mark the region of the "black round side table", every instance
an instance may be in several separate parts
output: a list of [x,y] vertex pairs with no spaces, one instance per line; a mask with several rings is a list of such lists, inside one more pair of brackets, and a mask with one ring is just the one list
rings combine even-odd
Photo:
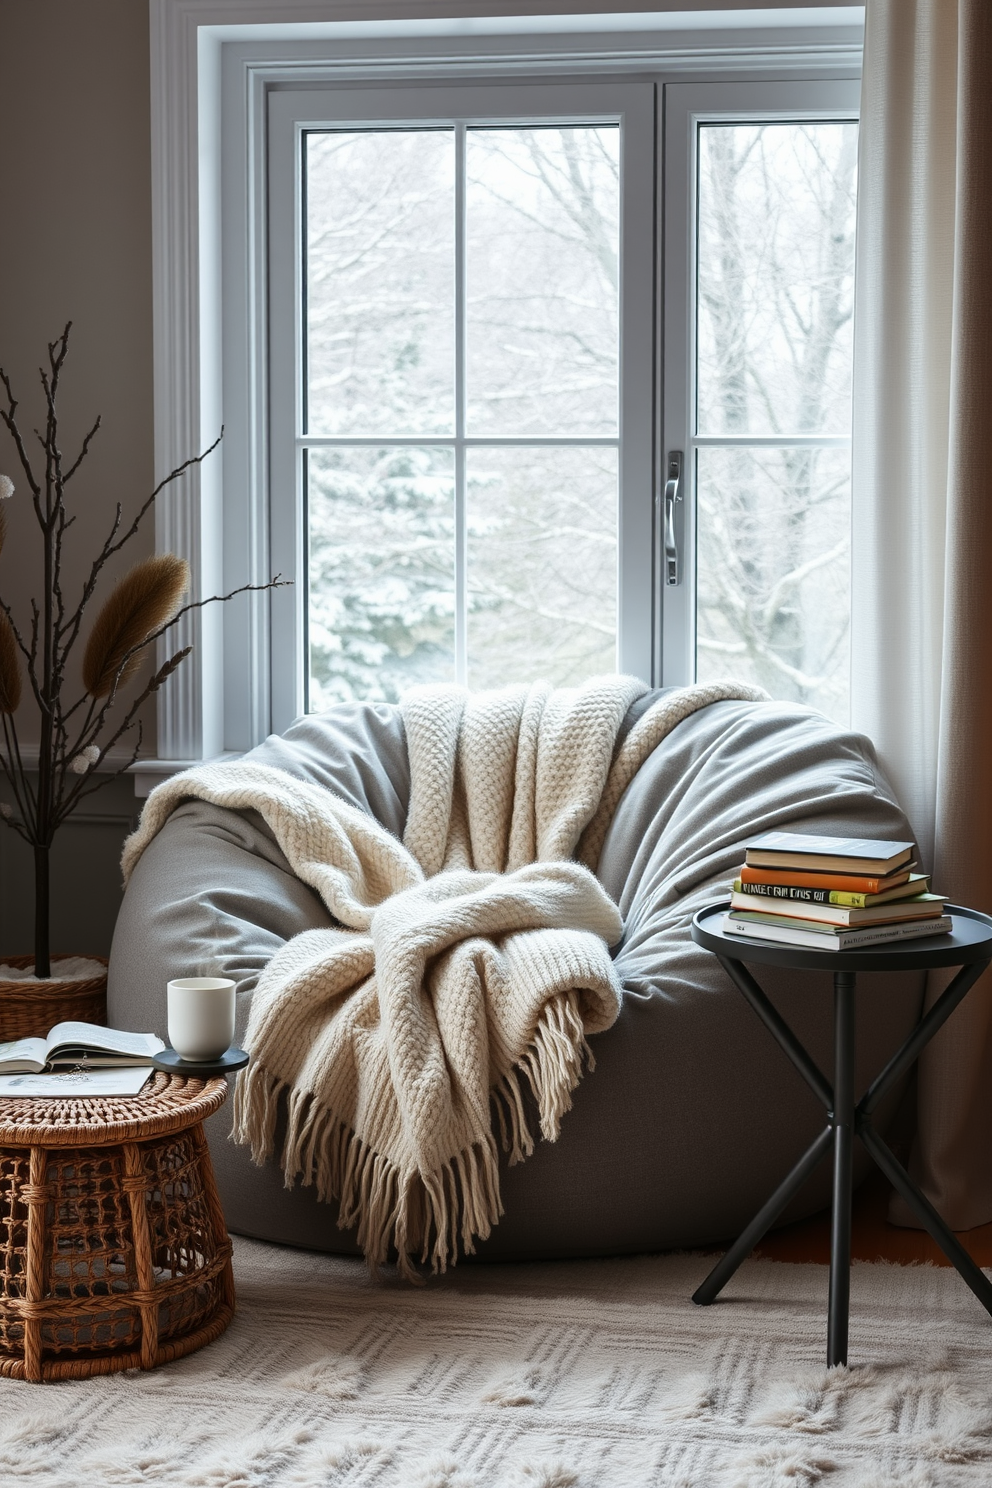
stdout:
[[[693,917],[692,940],[716,954],[725,970],[827,1109],[827,1125],[697,1290],[692,1301],[704,1306],[712,1302],[822,1159],[834,1152],[827,1358],[828,1366],[847,1363],[850,1288],[852,1175],[853,1140],[857,1136],[890,1182],[905,1200],[991,1315],[992,1286],[873,1127],[872,1114],[887,1091],[904,1074],[992,961],[992,918],[976,911],[948,905],[953,925],[950,933],[841,951],[811,949],[733,935],[724,919],[730,903],[725,900],[705,906]],[[962,969],[858,1101],[854,1095],[856,974],[860,972],[927,969],[956,966]],[[831,1085],[743,963],[833,972],[834,993],[835,1080]]]

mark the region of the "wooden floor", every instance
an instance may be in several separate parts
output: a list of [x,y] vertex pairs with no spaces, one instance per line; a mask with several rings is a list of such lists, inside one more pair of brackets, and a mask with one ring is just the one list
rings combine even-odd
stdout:
[[[885,1260],[902,1264],[909,1264],[928,1261],[947,1266],[951,1264],[926,1232],[894,1226],[886,1218],[891,1189],[883,1174],[875,1173],[868,1178],[855,1195],[852,1230],[852,1257],[864,1261]],[[792,1262],[828,1263],[830,1256],[830,1211],[825,1212],[781,1229],[766,1237],[752,1254],[756,1257]],[[992,1227],[991,1223],[959,1234],[958,1238],[980,1266],[992,1268]]]

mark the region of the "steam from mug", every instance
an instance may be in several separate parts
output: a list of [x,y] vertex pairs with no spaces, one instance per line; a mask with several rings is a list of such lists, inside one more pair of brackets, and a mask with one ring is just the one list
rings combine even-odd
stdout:
[[214,977],[191,977],[169,981],[167,985],[168,1034],[171,1045],[184,1060],[205,1062],[219,1058],[233,1043],[235,1024],[235,981]]

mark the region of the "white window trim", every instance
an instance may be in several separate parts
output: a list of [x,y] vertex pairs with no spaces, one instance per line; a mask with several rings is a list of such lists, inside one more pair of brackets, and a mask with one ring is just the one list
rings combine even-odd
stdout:
[[[452,80],[461,75],[626,77],[663,82],[698,77],[855,77],[860,75],[863,9],[844,5],[705,12],[692,0],[693,10],[628,14],[428,20],[416,17],[417,0],[366,0],[358,23],[352,5],[274,0],[150,0],[155,464],[157,479],[212,441],[227,415],[225,444],[161,503],[156,514],[156,549],[180,553],[189,560],[196,594],[209,595],[268,577],[268,513],[264,486],[266,413],[256,323],[245,313],[245,346],[224,351],[223,298],[235,296],[246,309],[264,289],[265,262],[249,250],[237,278],[223,259],[220,227],[224,214],[257,212],[263,170],[251,121],[264,119],[265,90],[271,82],[373,81],[405,75]],[[187,617],[178,643],[195,645],[194,653],[158,696],[158,765],[178,769],[195,760],[252,746],[270,730],[268,602],[263,596]],[[224,60],[241,78],[235,118],[224,120]],[[470,0],[466,12],[486,8]]]

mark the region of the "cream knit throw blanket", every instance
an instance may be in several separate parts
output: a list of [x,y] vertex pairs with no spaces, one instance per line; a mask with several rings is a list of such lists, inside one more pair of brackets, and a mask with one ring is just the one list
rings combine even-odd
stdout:
[[369,1263],[382,1263],[395,1246],[403,1273],[412,1277],[416,1257],[440,1269],[487,1234],[502,1212],[491,1106],[496,1107],[503,1146],[517,1162],[534,1149],[523,1100],[524,1081],[534,1095],[542,1137],[553,1141],[585,1064],[593,1064],[585,1036],[610,1027],[619,1012],[622,990],[607,949],[622,936],[619,911],[591,873],[619,798],[646,756],[679,721],[719,699],[763,700],[764,692],[729,682],[686,688],[661,698],[614,748],[628,706],[647,689],[638,680],[612,675],[571,691],[520,687],[472,695],[458,688],[417,689],[402,704],[411,769],[410,807],[403,842],[329,791],[250,760],[205,765],[168,780],[150,795],[138,829],[124,846],[124,879],[177,804],[189,797],[262,814],[297,876],[319,894],[340,928],[309,931],[286,943],[264,970],[253,996],[246,1041],[252,1057],[235,1090],[234,1133],[261,1163],[273,1153],[279,1097],[286,1094],[288,1122],[282,1162],[287,1182],[315,1183],[321,1199],[338,1198],[342,1227],[354,1226]]

